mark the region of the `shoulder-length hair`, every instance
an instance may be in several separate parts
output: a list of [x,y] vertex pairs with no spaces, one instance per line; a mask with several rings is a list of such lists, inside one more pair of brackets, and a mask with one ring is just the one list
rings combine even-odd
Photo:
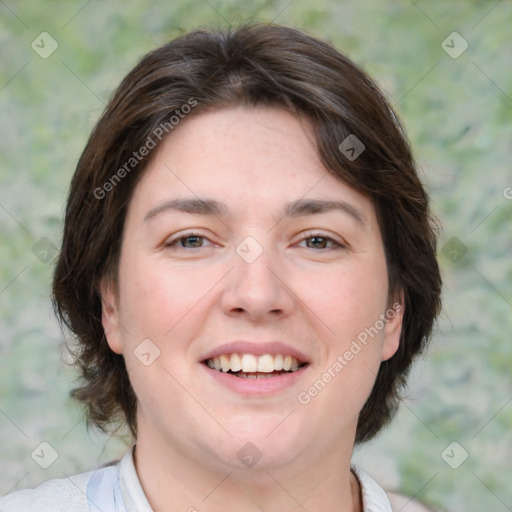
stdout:
[[[125,423],[136,438],[136,398],[129,381],[123,357],[113,352],[107,344],[101,321],[100,281],[105,278],[116,284],[123,227],[130,198],[151,157],[151,151],[141,150],[171,135],[178,118],[200,115],[205,110],[228,108],[239,105],[267,105],[285,109],[310,121],[314,130],[318,154],[326,168],[333,176],[369,197],[375,207],[386,255],[390,304],[398,297],[405,308],[399,349],[389,360],[382,362],[372,391],[360,414],[356,437],[358,443],[372,438],[394,415],[412,360],[424,349],[430,338],[434,322],[440,311],[441,278],[436,257],[436,227],[429,209],[429,199],[417,174],[406,135],[395,113],[376,85],[359,67],[329,44],[291,28],[269,24],[249,24],[230,30],[197,30],[182,36],[143,57],[139,64],[124,78],[95,127],[79,160],[71,185],[67,204],[62,245],[54,276],[53,289],[54,308],[60,321],[72,331],[77,340],[76,359],[84,382],[71,395],[86,406],[88,423],[106,432]],[[347,141],[358,141],[358,148],[347,147]]]

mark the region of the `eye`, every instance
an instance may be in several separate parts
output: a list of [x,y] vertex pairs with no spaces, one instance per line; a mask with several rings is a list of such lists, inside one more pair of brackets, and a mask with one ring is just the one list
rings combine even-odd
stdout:
[[347,247],[332,238],[324,235],[320,233],[315,233],[307,237],[300,242],[306,242],[306,247],[314,249],[339,249]]
[[200,248],[204,246],[204,242],[208,239],[207,238],[197,233],[189,233],[170,240],[165,243],[165,247],[175,247],[179,249],[184,248],[191,249]]

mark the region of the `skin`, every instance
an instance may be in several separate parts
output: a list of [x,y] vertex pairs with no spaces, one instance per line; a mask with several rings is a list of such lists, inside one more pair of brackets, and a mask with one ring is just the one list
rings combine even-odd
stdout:
[[[360,511],[359,488],[350,468],[358,415],[371,391],[380,362],[391,357],[398,348],[402,317],[399,313],[305,406],[296,397],[311,386],[350,346],[354,339],[389,309],[387,272],[383,245],[372,201],[330,175],[317,156],[310,124],[283,110],[269,107],[240,107],[201,114],[183,121],[158,149],[135,190],[128,209],[120,258],[117,288],[102,282],[103,323],[110,348],[125,357],[130,379],[138,399],[138,436],[135,455],[136,468],[148,499],[155,512],[195,509],[205,512],[233,510],[277,512],[297,510],[320,511],[327,510]],[[216,382],[199,361],[212,348],[240,339],[262,342],[277,339],[307,354],[311,364],[293,386],[267,397],[244,396]],[[225,203],[228,213],[223,217],[164,210],[145,221],[146,213],[172,198],[210,198]],[[363,223],[341,209],[294,217],[282,216],[284,205],[300,199],[343,200],[360,213]],[[133,353],[145,338],[159,348],[160,356],[146,367]],[[263,252],[250,264],[235,251],[247,236],[255,238]],[[247,469],[236,454],[249,441],[263,454],[257,464]],[[201,238],[184,238],[192,232]]]

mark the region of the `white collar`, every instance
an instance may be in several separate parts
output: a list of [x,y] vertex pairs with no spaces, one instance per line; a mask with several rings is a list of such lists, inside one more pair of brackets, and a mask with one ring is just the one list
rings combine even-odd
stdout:
[[363,505],[363,512],[392,512],[391,505],[385,492],[373,479],[370,475],[356,465],[352,465],[352,469],[359,481],[362,495]]
[[[124,500],[127,512],[153,512],[149,503],[145,495],[136,471],[133,456],[133,446],[124,456],[119,463],[120,467],[120,485]],[[352,465],[352,469],[359,482],[362,494],[363,506],[363,512],[392,512],[391,506],[387,496],[383,489],[363,470],[357,466]]]

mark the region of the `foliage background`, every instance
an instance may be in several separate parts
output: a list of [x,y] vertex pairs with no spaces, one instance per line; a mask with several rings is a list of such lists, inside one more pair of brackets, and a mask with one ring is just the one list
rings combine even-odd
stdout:
[[[512,122],[511,35],[512,6],[509,1],[317,0],[220,1],[212,0],[125,2],[8,0],[0,3],[0,331],[0,493],[35,485],[44,480],[83,471],[118,456],[126,449],[119,438],[106,438],[85,429],[80,412],[67,398],[76,374],[66,364],[61,335],[50,306],[49,295],[53,261],[41,261],[40,247],[49,249],[49,258],[60,242],[63,212],[69,182],[90,130],[119,81],[145,53],[187,30],[257,19],[292,25],[332,42],[375,77],[394,104],[407,127],[424,180],[433,198],[433,207],[443,226],[439,254],[445,280],[443,316],[428,354],[414,369],[406,399],[393,425],[377,439],[357,451],[356,458],[380,483],[448,511],[463,512],[512,510],[512,437],[511,328],[512,276],[511,252],[512,188],[511,157]],[[35,464],[30,455],[42,440],[51,443],[60,456],[46,471]],[[33,51],[30,44],[45,30],[58,42],[58,49],[46,60]],[[468,50],[453,60],[440,45],[455,30],[468,42]],[[454,470],[440,456],[451,442],[458,442],[470,457]],[[462,456],[459,447],[451,454]]]

